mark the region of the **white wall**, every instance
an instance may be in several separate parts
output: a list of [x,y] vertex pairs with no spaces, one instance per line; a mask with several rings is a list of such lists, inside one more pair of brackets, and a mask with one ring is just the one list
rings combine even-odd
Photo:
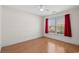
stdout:
[[[65,41],[65,42],[69,42],[69,43],[76,44],[76,45],[79,45],[79,7],[73,8],[66,11],[64,11],[57,14],[56,15],[52,15],[47,17],[53,17],[53,16],[61,16],[61,15],[65,15],[66,14],[69,13],[71,17],[71,29],[72,29],[72,37],[70,38],[69,37],[66,37],[62,35],[57,35],[58,34],[48,33],[48,34],[46,34],[44,33],[44,36],[50,37],[49,38],[54,38],[58,40]],[[44,26],[45,26],[45,19],[44,19]],[[44,27],[45,28],[45,27]],[[44,30],[45,30],[45,29]]]
[[17,43],[28,40],[40,37],[43,35],[42,32],[42,18],[39,16],[33,15],[23,11],[14,9],[6,6],[3,6],[3,13],[2,17],[3,15],[2,20],[2,46],[5,46]]
[[1,24],[2,12],[2,8],[0,4],[0,51],[1,49]]

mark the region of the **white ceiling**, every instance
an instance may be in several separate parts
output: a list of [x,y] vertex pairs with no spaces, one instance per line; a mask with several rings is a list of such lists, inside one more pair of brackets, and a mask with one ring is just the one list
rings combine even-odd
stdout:
[[44,5],[43,7],[45,10],[41,12],[40,9],[40,5],[12,5],[10,6],[11,5],[7,6],[10,7],[18,9],[25,11],[29,13],[31,13],[35,15],[37,15],[44,16],[49,15],[60,12],[66,10],[70,9],[71,8],[76,7],[76,5]]

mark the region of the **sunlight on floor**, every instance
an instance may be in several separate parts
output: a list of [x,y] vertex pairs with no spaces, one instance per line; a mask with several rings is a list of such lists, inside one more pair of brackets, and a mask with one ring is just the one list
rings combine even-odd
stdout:
[[55,53],[53,52],[58,53],[64,53],[65,52],[64,47],[60,46],[50,42],[48,42],[48,53]]

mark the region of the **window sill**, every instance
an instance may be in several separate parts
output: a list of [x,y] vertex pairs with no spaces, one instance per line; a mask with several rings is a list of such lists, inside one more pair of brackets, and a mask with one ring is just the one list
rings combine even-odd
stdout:
[[64,34],[61,34],[49,32],[48,34],[50,35],[54,35],[61,36],[59,35],[64,36]]

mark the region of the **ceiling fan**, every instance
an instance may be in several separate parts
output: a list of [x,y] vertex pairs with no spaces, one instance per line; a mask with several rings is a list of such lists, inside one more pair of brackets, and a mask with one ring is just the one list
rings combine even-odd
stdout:
[[44,5],[40,5],[40,10],[41,12],[48,11],[50,10]]

